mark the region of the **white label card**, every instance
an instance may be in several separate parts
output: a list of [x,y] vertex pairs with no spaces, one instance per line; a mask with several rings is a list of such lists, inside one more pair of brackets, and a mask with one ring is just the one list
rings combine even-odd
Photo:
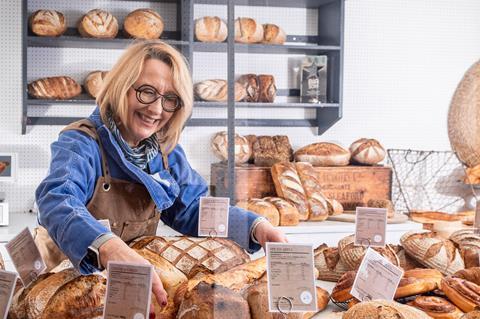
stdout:
[[149,313],[152,284],[152,275],[153,267],[150,265],[144,265],[119,262],[108,262],[108,273],[106,297],[103,319],[145,319],[149,318]]
[[14,290],[16,283],[17,274],[13,272],[3,271],[5,270],[0,270],[0,318],[7,318],[8,311],[11,304],[12,299]]
[[285,312],[283,313],[296,312],[317,311],[317,301],[315,284],[313,250],[312,245],[279,243],[267,242],[266,245],[268,289],[269,311],[272,312]]
[[35,243],[32,235],[30,231],[27,227],[5,245],[8,252],[24,286],[28,286],[32,282],[46,269],[46,265]]
[[102,219],[98,220],[98,222],[108,229],[110,232],[111,230],[111,228],[109,219]]
[[404,272],[402,269],[396,266],[391,263],[377,252],[371,248],[368,248],[356,275],[355,280],[350,293],[354,297],[361,301],[381,299],[388,300],[393,300],[394,296]]
[[357,207],[356,210],[355,233],[355,245],[361,246],[384,247],[386,242],[387,209],[383,208],[377,208]]
[[229,206],[230,199],[225,197],[200,197],[200,205],[198,229],[198,236],[224,237],[228,237]]
[[476,203],[476,207],[475,214],[474,223],[473,227],[475,235],[476,234],[480,234],[480,200],[477,200]]

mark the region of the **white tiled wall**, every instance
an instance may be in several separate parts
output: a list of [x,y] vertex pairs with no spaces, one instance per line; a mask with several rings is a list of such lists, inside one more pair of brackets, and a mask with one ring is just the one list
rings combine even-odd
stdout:
[[[466,69],[478,59],[480,54],[480,0],[346,0],[344,99],[343,119],[322,136],[316,136],[310,128],[237,128],[239,133],[274,134],[288,134],[294,148],[320,140],[335,140],[347,146],[358,137],[376,137],[388,148],[401,148],[447,150],[449,146],[446,123],[449,102],[456,86]],[[20,1],[0,0],[0,27],[0,152],[18,152],[20,169],[15,183],[0,182],[0,192],[4,191],[13,211],[27,211],[32,205],[36,186],[47,171],[50,153],[49,145],[56,137],[61,127],[31,126],[26,135],[21,135],[21,12]],[[80,80],[86,73],[85,68],[108,68],[121,51],[65,49],[29,49],[29,60],[36,59],[35,65],[30,65],[30,78],[64,72]],[[289,33],[313,34],[316,13],[303,9],[251,9],[239,7],[236,14],[243,16],[254,16],[262,22],[278,23]],[[208,179],[210,163],[215,160],[209,149],[209,138],[220,128],[198,128],[186,127],[181,141],[193,165]],[[237,73],[252,72],[273,72],[280,87],[292,83],[293,79],[288,78],[288,56],[238,55]],[[209,53],[195,53],[194,79],[199,80],[211,77],[226,77],[226,57]],[[77,1],[78,8],[68,15],[76,17],[88,8],[105,7],[121,16],[140,2],[132,1],[112,1]],[[92,107],[66,105],[33,109],[31,114],[57,114],[69,107],[68,114],[87,115]],[[226,15],[226,10],[220,7],[196,6],[195,17],[210,14]],[[69,12],[57,0],[31,1],[34,8],[48,5]],[[296,110],[278,117],[304,118],[313,116],[310,111]],[[240,116],[264,116],[249,110],[238,110]],[[175,26],[174,21],[168,20],[167,27]],[[211,115],[203,109],[200,115]],[[173,10],[167,4],[166,12]]]

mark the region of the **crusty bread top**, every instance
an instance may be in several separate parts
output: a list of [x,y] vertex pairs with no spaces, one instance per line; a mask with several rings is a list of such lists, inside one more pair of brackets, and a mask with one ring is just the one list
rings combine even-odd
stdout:
[[295,152],[295,155],[315,155],[321,156],[344,155],[349,155],[350,152],[337,144],[325,142],[315,143],[303,147],[299,149]]

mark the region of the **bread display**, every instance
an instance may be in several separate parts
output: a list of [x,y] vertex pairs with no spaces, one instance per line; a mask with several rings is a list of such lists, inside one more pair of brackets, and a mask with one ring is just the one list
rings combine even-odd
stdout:
[[407,304],[416,308],[428,314],[431,318],[446,319],[458,319],[463,316],[463,312],[451,303],[445,299],[440,297],[434,296],[418,296],[412,301]]
[[115,38],[118,32],[118,23],[116,18],[110,13],[106,11],[99,9],[93,9],[85,14],[78,22],[78,31],[82,37],[95,38]]
[[104,79],[108,73],[109,72],[103,71],[98,71],[100,70],[96,71],[93,71],[89,73],[85,79],[84,84],[85,89],[86,91],[91,97],[96,98],[102,87]]
[[275,79],[272,75],[264,74],[259,74],[258,76],[259,94],[258,98],[258,102],[267,103],[273,103],[275,99],[276,95],[276,91],[277,91],[275,83]]
[[217,284],[201,282],[191,290],[186,292],[177,314],[177,319],[193,319],[202,318],[229,319],[233,318],[246,319],[250,319],[250,310],[247,302],[239,293]]
[[271,169],[272,178],[274,182],[275,188],[277,195],[291,202],[297,209],[299,213],[299,220],[307,220],[309,217],[309,211],[307,199],[305,192],[303,188],[294,163],[283,162],[274,164]]
[[412,231],[408,232],[401,237],[401,243],[408,254],[421,264],[429,268],[437,269],[445,275],[450,275],[459,270],[464,268],[464,263],[458,251],[450,240],[440,238],[430,231],[424,230],[420,230],[418,231]]
[[322,247],[314,250],[314,264],[319,273],[318,279],[326,281],[336,282],[349,270],[348,268],[340,257],[337,247]]
[[299,224],[299,213],[297,208],[285,199],[277,197],[266,197],[262,199],[274,205],[277,209],[279,213],[279,226],[293,226]]
[[145,249],[150,251],[169,262],[174,266],[185,274],[189,279],[199,274],[210,274],[224,271],[233,267],[244,263],[250,259],[244,250],[233,241],[221,238],[200,238],[180,236],[181,237],[167,237],[147,236],[131,243],[131,247],[135,249]]
[[393,205],[391,201],[387,199],[369,199],[367,202],[367,207],[378,208],[386,208],[387,210],[387,217],[390,218],[394,217],[395,213],[395,210]]
[[164,30],[164,25],[162,17],[154,10],[145,8],[146,9],[138,9],[131,12],[125,17],[124,24],[124,30],[127,35],[134,38],[141,39],[159,39]]
[[244,74],[239,77],[237,81],[244,89],[245,93],[246,93],[244,98],[243,101],[248,102],[258,102],[259,100],[260,90],[257,75],[255,74]]
[[349,164],[350,158],[350,152],[347,150],[336,144],[324,142],[320,143],[314,143],[303,147],[297,150],[294,154],[296,161],[303,162],[308,162],[315,166],[344,166]]
[[253,152],[254,164],[257,166],[270,167],[276,163],[281,162],[289,162],[292,158],[293,151],[289,140],[287,135],[276,135],[274,136],[257,136],[255,142],[253,146]]
[[[219,79],[215,79],[211,80],[205,80],[194,84],[194,93],[197,98],[204,101],[217,102],[223,102],[227,101],[228,95],[228,88],[227,81]],[[235,101],[242,101],[246,96],[246,92],[244,87],[240,83],[235,83]]]
[[349,149],[351,153],[351,159],[355,162],[360,164],[369,165],[375,165],[384,160],[386,154],[385,150],[382,146],[377,140],[373,139],[362,138],[352,143]]
[[469,312],[477,309],[480,305],[480,287],[476,284],[460,278],[447,277],[442,280],[441,284],[441,288],[451,302],[453,303],[464,312]]
[[370,301],[357,304],[351,308],[343,315],[343,319],[388,319],[392,318],[401,319],[431,319],[428,315],[422,311],[410,306],[401,304],[394,301],[377,300],[375,301]]
[[235,20],[235,41],[241,43],[245,43],[249,44],[254,43],[258,43],[262,41],[264,36],[264,31],[263,26],[255,21],[254,19],[250,18],[240,17]]
[[328,216],[333,214],[333,206],[323,193],[322,193],[318,176],[315,172],[313,167],[310,163],[304,162],[296,162],[295,165],[297,172],[306,195],[310,213],[309,220],[318,221],[322,221],[328,218]]
[[[339,241],[338,246],[340,256],[349,270],[356,270],[360,265],[366,252],[367,247],[361,246],[356,246],[354,243],[354,235],[350,235],[345,237]],[[374,247],[373,249],[379,253],[397,267],[401,264],[397,256],[393,247],[387,244],[385,247]]]
[[263,24],[264,37],[263,38],[263,43],[272,44],[284,44],[286,40],[286,35],[283,29],[278,26],[279,25],[271,24]]
[[222,42],[226,40],[228,34],[227,25],[222,19],[217,16],[205,16],[195,20],[195,36],[198,41],[205,42]]
[[[228,134],[225,130],[221,132],[217,132],[213,137],[211,141],[211,147],[213,152],[220,160],[224,161],[228,161]],[[247,162],[251,155],[252,150],[251,150],[247,139],[239,134],[235,134],[235,141],[234,154],[236,163],[243,163]]]
[[280,215],[278,210],[274,204],[266,200],[252,198],[254,199],[250,199],[245,203],[238,203],[237,206],[241,207],[265,217],[273,226],[279,226],[280,222]]
[[67,29],[66,21],[65,16],[61,12],[53,10],[38,10],[30,15],[29,20],[30,29],[35,35],[40,36],[54,37],[61,36]]
[[39,79],[32,82],[28,84],[28,94],[36,98],[41,99],[69,99],[75,97],[81,93],[81,87],[76,81],[71,78],[67,76],[57,76],[55,77],[48,77]]

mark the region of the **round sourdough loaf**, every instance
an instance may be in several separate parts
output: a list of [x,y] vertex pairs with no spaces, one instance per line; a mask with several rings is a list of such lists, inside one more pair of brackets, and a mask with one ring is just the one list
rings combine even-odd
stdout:
[[264,36],[264,30],[262,25],[258,23],[252,18],[240,17],[235,20],[235,41],[242,43],[258,43],[262,41]]
[[380,162],[384,159],[386,154],[385,150],[381,144],[377,140],[373,139],[362,138],[352,143],[349,149],[351,153],[351,157],[353,161],[360,164],[371,165],[376,164]]
[[275,44],[284,44],[286,40],[286,35],[283,29],[281,29],[278,25],[272,24],[263,24],[264,36],[262,43]]
[[155,11],[151,9],[138,9],[131,12],[125,17],[124,24],[124,30],[128,36],[135,38],[142,39],[159,39],[164,30],[164,25],[162,17]]
[[401,304],[393,301],[379,300],[375,300],[377,301],[362,302],[355,305],[344,314],[343,319],[388,319],[392,318],[405,319],[431,319],[428,315],[422,311],[410,306]]
[[337,144],[325,142],[315,143],[303,147],[297,150],[294,154],[296,161],[303,162],[308,162],[315,166],[345,166],[349,164],[350,158],[350,152]]
[[98,38],[115,38],[118,32],[118,23],[116,18],[110,13],[106,11],[99,9],[93,9],[85,14],[79,21],[78,26],[78,30],[81,36],[85,37]]
[[105,78],[108,73],[109,72],[103,71],[92,71],[86,77],[84,85],[85,89],[89,95],[95,98],[96,98],[102,87]]
[[[218,132],[213,136],[211,142],[211,147],[214,154],[216,156],[221,160],[224,161],[228,160],[228,135],[226,131]],[[248,140],[244,137],[238,134],[235,134],[235,148],[234,146],[235,162],[238,163],[244,163],[248,161],[251,155],[252,149],[251,151],[250,146]]]
[[54,37],[62,35],[67,29],[65,16],[61,12],[53,10],[37,10],[30,16],[29,21],[30,28],[35,35],[41,36],[45,36]]
[[197,39],[202,42],[223,42],[227,37],[227,25],[222,19],[217,16],[205,16],[195,20],[195,35]]

